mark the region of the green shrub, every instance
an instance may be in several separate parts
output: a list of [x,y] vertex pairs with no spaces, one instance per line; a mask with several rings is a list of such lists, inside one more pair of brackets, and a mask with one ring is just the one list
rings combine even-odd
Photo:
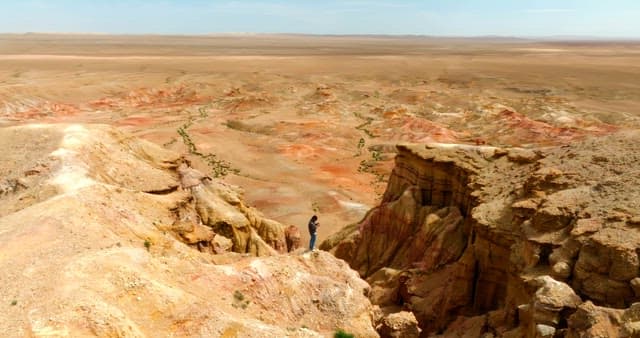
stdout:
[[231,173],[239,174],[239,170],[232,167],[230,163],[224,160],[218,159],[216,154],[210,153],[205,154],[200,152],[193,141],[187,130],[194,122],[190,119],[189,121],[177,129],[177,133],[182,137],[183,143],[187,146],[189,153],[202,158],[206,164],[210,167],[212,176],[216,178],[225,176]]
[[355,338],[355,335],[348,333],[341,329],[338,329],[334,334],[334,338]]
[[244,296],[242,292],[238,290],[236,290],[233,295],[235,300],[239,301],[243,301],[244,300]]
[[245,309],[250,305],[251,301],[247,299],[245,295],[240,291],[239,290],[235,290],[233,294],[234,302],[233,300],[232,306],[235,308],[240,308]]

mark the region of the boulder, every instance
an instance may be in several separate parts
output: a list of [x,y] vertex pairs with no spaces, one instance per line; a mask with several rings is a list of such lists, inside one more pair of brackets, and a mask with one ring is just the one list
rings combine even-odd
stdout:
[[580,298],[570,286],[562,282],[557,281],[549,276],[539,276],[534,281],[538,288],[534,295],[534,307],[537,308],[555,312],[560,312],[566,308],[571,309],[575,309],[582,302]]
[[586,301],[578,307],[576,311],[570,316],[567,319],[568,326],[567,337],[571,338],[584,337],[615,337],[619,336],[620,327],[623,311],[596,306],[590,301]]
[[379,324],[375,327],[381,338],[419,338],[421,330],[418,326],[418,323],[413,313],[406,311],[400,311],[402,312],[393,313],[383,317]]

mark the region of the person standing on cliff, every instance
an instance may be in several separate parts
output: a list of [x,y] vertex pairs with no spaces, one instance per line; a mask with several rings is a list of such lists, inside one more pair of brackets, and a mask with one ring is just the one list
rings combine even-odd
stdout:
[[308,226],[310,237],[309,250],[313,252],[314,248],[316,239],[317,228],[321,225],[320,224],[316,215],[313,215],[309,221]]

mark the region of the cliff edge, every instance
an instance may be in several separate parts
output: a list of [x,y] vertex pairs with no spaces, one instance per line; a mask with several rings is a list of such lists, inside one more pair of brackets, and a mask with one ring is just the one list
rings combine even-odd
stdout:
[[372,325],[371,304],[365,295],[370,288],[346,263],[325,252],[306,253],[295,249],[297,233],[244,204],[241,189],[207,177],[193,169],[179,155],[106,126],[52,124],[0,128],[0,298],[3,310],[0,319],[0,333],[13,337],[169,337],[330,337],[338,328],[365,337],[377,337]]
[[535,149],[506,149],[484,146],[449,145],[445,144],[399,145],[395,166],[382,201],[359,223],[347,227],[323,243],[321,247],[348,261],[372,286],[371,300],[389,314],[404,309],[414,312],[425,335],[480,337],[600,337],[635,336],[639,334],[640,284],[640,186],[637,181],[640,164],[640,133],[626,132],[564,146]]

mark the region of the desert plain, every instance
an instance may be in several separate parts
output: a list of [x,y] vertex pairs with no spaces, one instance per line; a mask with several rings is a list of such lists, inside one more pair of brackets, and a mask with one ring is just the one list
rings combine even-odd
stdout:
[[[4,34],[0,36],[0,125],[64,122],[98,123],[113,125],[172,150],[186,154],[200,170],[244,188],[246,201],[277,221],[305,229],[308,218],[316,211],[321,217],[320,240],[345,225],[359,221],[384,190],[397,142],[438,142],[530,147],[562,144],[590,135],[598,135],[640,127],[640,44],[632,41],[586,41],[570,42],[499,38],[445,38],[364,36],[253,35],[249,34],[198,36],[114,36],[104,35]],[[207,162],[209,153],[216,159]]]
[[[131,36],[48,34],[0,34],[0,229],[1,297],[10,314],[0,318],[0,327],[17,336],[144,336],[159,332],[183,336],[326,337],[342,327],[363,336],[385,335],[396,319],[404,325],[404,334],[449,332],[521,336],[635,332],[637,301],[640,297],[637,167],[640,118],[640,44],[636,41],[571,41],[500,38],[442,38],[411,36],[329,36],[237,34],[190,36]],[[325,249],[312,253],[289,245],[298,228],[306,247],[306,222],[314,212],[320,217],[319,241]]]

